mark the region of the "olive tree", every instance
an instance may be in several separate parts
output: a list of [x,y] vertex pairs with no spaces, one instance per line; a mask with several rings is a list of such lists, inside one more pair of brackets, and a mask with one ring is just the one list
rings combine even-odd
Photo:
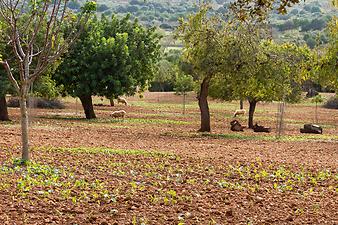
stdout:
[[253,119],[256,106],[259,101],[287,101],[292,102],[298,100],[300,95],[300,83],[306,78],[307,64],[310,59],[311,54],[309,49],[297,46],[293,44],[277,44],[272,41],[265,40],[257,42],[244,42],[242,37],[237,43],[233,51],[235,60],[237,55],[241,57],[236,60],[237,64],[232,71],[227,70],[223,73],[218,75],[213,82],[211,89],[211,95],[216,98],[227,100],[240,99],[248,99],[249,103],[249,112],[248,125],[251,129],[254,124]]
[[211,80],[216,74],[220,72],[220,67],[225,65],[230,62],[227,58],[227,52],[231,45],[231,39],[229,33],[228,26],[229,24],[216,17],[209,17],[207,14],[208,10],[208,6],[202,6],[199,12],[189,17],[187,21],[181,20],[177,32],[178,35],[183,42],[184,47],[183,52],[183,57],[186,62],[191,65],[192,69],[193,75],[198,81],[200,86],[197,97],[201,115],[201,125],[199,131],[202,132],[211,132],[210,121],[210,115],[208,101],[209,87]]

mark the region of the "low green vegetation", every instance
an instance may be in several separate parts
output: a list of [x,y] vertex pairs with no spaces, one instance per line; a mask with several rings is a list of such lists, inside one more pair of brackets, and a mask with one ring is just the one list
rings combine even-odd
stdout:
[[[82,148],[33,148],[34,158],[23,167],[19,165],[13,154],[7,149],[1,149],[2,155],[2,162],[0,166],[0,174],[1,178],[0,191],[10,191],[10,196],[23,204],[49,204],[51,200],[57,200],[61,205],[68,204],[75,206],[84,206],[88,204],[94,204],[99,208],[111,208],[107,213],[110,217],[118,216],[126,201],[131,203],[141,201],[148,205],[171,207],[182,205],[193,206],[199,198],[208,196],[205,190],[212,190],[216,193],[225,193],[232,192],[249,194],[248,201],[256,202],[265,202],[263,198],[254,195],[263,193],[276,195],[295,194],[305,199],[325,195],[335,195],[338,191],[337,183],[338,176],[335,170],[328,168],[313,169],[303,165],[295,166],[273,162],[264,162],[259,158],[250,162],[236,161],[223,164],[210,164],[210,162],[196,159],[184,158],[171,154],[141,150],[122,150],[116,149],[80,147]],[[214,200],[217,205],[226,200],[215,195]],[[181,219],[189,220],[190,217],[185,214]],[[61,209],[56,207],[52,213],[57,213]]]

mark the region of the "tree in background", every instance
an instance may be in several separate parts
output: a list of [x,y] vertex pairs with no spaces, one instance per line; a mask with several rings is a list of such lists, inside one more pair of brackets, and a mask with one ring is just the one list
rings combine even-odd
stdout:
[[[244,21],[252,19],[257,20],[264,20],[269,10],[276,9],[279,13],[284,14],[287,12],[287,8],[293,6],[291,5],[296,4],[300,2],[302,0],[237,0],[233,2],[230,5],[231,10],[235,12],[237,16],[240,20]],[[335,1],[337,0],[332,0]]]
[[59,84],[63,84],[65,89],[71,96],[80,98],[87,119],[91,119],[96,118],[92,102],[92,95],[104,96],[110,99],[115,98],[121,95],[133,95],[138,91],[142,91],[147,85],[148,81],[152,80],[155,72],[155,66],[159,60],[160,50],[159,44],[160,36],[155,32],[155,28],[146,28],[142,26],[136,21],[131,21],[129,15],[121,19],[113,16],[111,20],[103,16],[100,20],[95,18],[89,22],[72,49],[66,54],[60,66],[53,77]]
[[[0,67],[0,121],[8,121],[9,119],[6,100],[6,94],[9,93],[12,88],[10,81],[8,79],[6,72],[3,68],[4,67]],[[5,43],[2,41],[0,41],[0,61],[3,56],[3,54],[6,53],[6,43]],[[4,30],[5,29],[4,24],[0,21],[0,40],[4,40],[5,39],[4,35],[5,35],[1,30]]]
[[187,92],[189,92],[193,90],[194,88],[194,81],[192,76],[181,73],[179,73],[175,83],[175,87],[174,90],[175,90],[177,94],[179,94],[183,96],[183,114],[185,114],[186,98]]
[[235,43],[232,48],[230,53],[231,57],[234,61],[234,67],[224,68],[223,73],[219,73],[214,79],[211,88],[211,96],[225,100],[242,99],[248,99],[249,103],[249,114],[248,125],[250,129],[254,126],[253,119],[256,106],[259,101],[293,101],[297,100],[300,93],[300,86],[298,84],[303,78],[303,71],[307,64],[306,63],[310,56],[309,49],[298,47],[292,44],[286,44],[280,45],[276,44],[271,41],[261,41],[260,28],[251,30],[251,26],[247,27],[239,26],[236,33]]
[[[68,14],[66,10],[68,0],[56,0],[52,1],[48,0],[35,1],[5,0],[0,0],[0,21],[5,25],[5,29],[1,31],[4,35],[6,43],[11,47],[11,54],[14,58],[1,58],[0,63],[4,68],[19,98],[20,103],[21,121],[22,153],[22,161],[29,161],[28,115],[27,108],[27,97],[32,83],[40,76],[66,51],[68,47],[77,37],[80,30],[80,24],[86,21],[90,12],[96,9],[96,2],[87,2],[83,7],[83,12],[77,17]],[[66,22],[71,28],[67,36],[62,36],[62,29]]]
[[2,71],[1,72],[1,67],[0,70],[0,121],[10,121],[7,108],[6,96],[7,92],[8,94],[12,88],[11,84],[8,79],[7,75]]
[[329,41],[327,46],[321,55],[317,55],[317,61],[316,65],[313,70],[314,74],[313,79],[320,84],[326,87],[330,88],[334,90],[338,93],[338,36],[338,18],[334,17],[328,25],[328,33]]
[[176,73],[175,68],[177,66],[170,62],[166,59],[162,59],[158,64],[158,69],[154,75],[154,78],[151,84],[152,87],[151,90],[157,90],[161,91],[161,92],[170,90],[173,86],[176,77]]

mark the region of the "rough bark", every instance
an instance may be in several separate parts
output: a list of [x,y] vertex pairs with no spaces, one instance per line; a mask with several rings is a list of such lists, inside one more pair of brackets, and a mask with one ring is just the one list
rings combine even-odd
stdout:
[[201,84],[201,89],[198,97],[198,101],[201,114],[201,126],[199,130],[199,132],[209,132],[211,131],[210,124],[210,114],[209,110],[208,101],[207,100],[209,87],[210,77],[205,77],[207,78],[204,78],[202,83]]
[[5,96],[0,96],[0,121],[9,121],[9,117],[8,113],[6,100]]
[[25,96],[20,96],[20,104],[21,122],[21,130],[22,148],[22,160],[27,161],[29,160],[29,141],[28,136],[29,138],[28,127],[29,123],[28,118],[27,104],[27,100]]
[[95,119],[96,117],[93,107],[92,101],[92,97],[89,95],[84,95],[86,96],[81,96],[79,97],[80,99],[85,113],[86,119]]
[[256,106],[257,102],[256,100],[249,100],[249,115],[248,126],[249,128],[253,128],[254,124],[253,123],[253,119]]

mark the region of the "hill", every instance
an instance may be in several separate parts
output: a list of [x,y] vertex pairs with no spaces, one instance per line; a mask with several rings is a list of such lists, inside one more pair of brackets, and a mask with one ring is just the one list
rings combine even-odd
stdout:
[[[319,44],[324,44],[328,41],[324,31],[327,23],[333,16],[338,16],[338,11],[330,5],[330,0],[306,0],[306,3],[302,2],[290,8],[286,15],[281,15],[276,12],[271,12],[269,19],[271,26],[274,39],[280,41],[288,41],[295,42],[299,44],[306,44],[312,48]],[[179,18],[184,17],[198,10],[197,4],[197,0],[147,0],[98,0],[98,15],[103,14],[109,16],[113,14],[121,15],[131,14],[133,18],[137,18],[142,24],[149,26],[156,26],[170,34],[174,30],[178,23]],[[233,0],[213,0],[212,13],[227,13],[229,4]],[[75,10],[79,8],[79,4],[72,2],[70,7]],[[170,45],[167,40],[167,45]]]

